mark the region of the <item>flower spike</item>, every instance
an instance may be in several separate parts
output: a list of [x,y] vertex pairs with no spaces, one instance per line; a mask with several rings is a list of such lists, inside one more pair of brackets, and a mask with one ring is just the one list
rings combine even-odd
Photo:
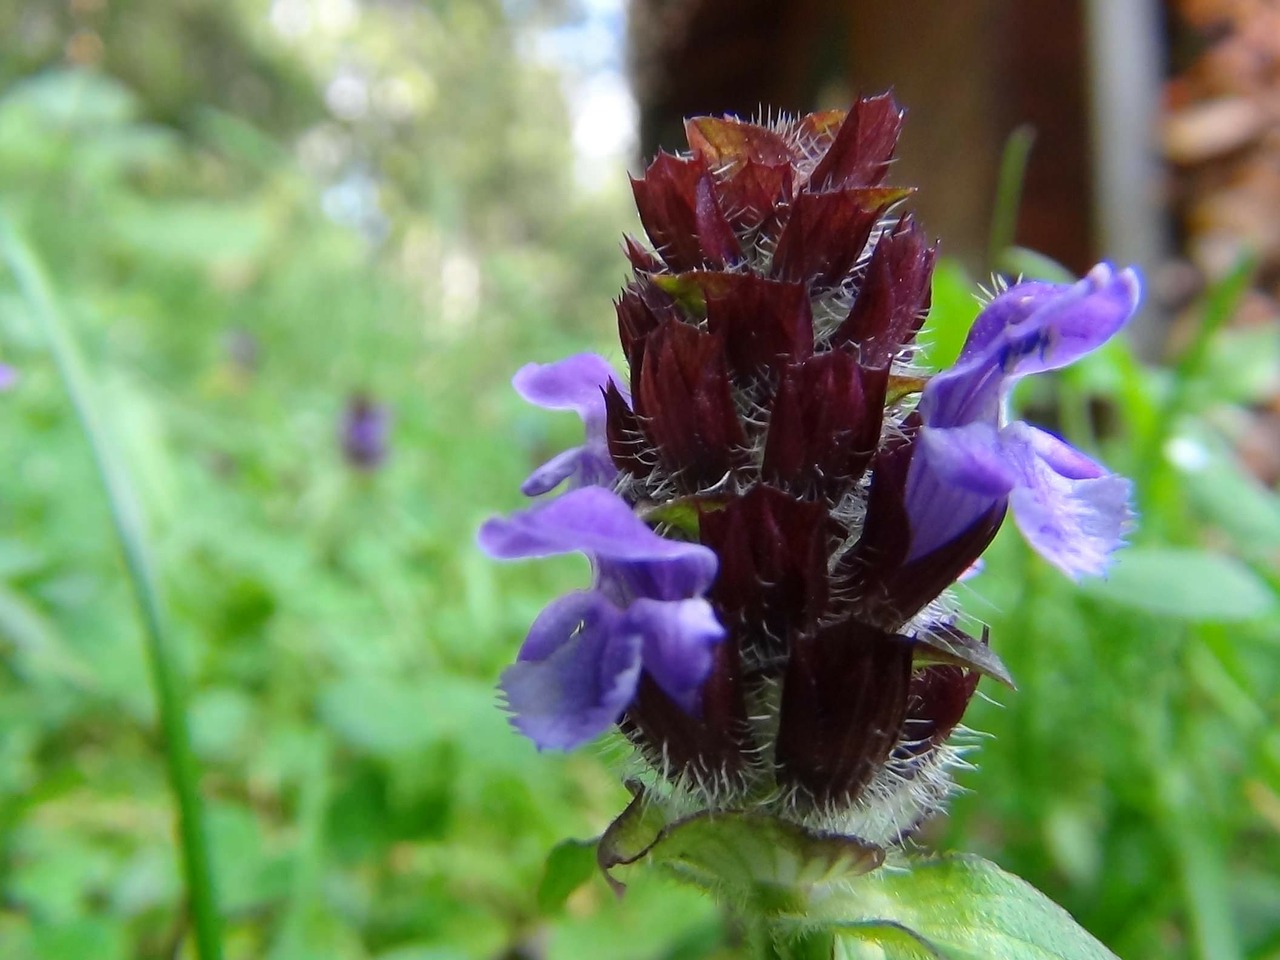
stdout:
[[523,492],[548,499],[481,527],[479,543],[492,557],[515,560],[580,551],[592,560],[593,582],[544,608],[499,684],[515,726],[543,749],[572,749],[614,729],[634,747],[648,795],[679,811],[748,812],[857,836],[870,845],[896,842],[944,800],[958,751],[949,743],[982,676],[1013,684],[984,632],[966,632],[943,598],[953,583],[972,574],[1007,514],[1043,557],[1073,578],[1102,572],[1132,522],[1129,483],[1048,432],[1008,418],[1006,397],[1017,379],[1069,365],[1116,335],[1136,309],[1141,288],[1133,271],[1100,264],[1076,284],[1020,283],[997,295],[978,316],[955,366],[930,377],[913,364],[914,341],[928,308],[936,248],[913,217],[896,209],[913,191],[886,183],[905,114],[888,95],[767,127],[724,116],[688,120],[689,153],[659,155],[632,187],[650,249],[629,238],[623,245],[634,274],[615,304],[625,378],[592,353],[519,371],[514,386],[532,404],[580,414],[586,441],[536,469]]

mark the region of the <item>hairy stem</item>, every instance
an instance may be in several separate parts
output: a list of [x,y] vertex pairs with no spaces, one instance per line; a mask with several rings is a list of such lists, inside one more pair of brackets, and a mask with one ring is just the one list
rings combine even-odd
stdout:
[[753,936],[754,954],[762,960],[833,960],[835,937],[829,930],[819,927],[805,927],[794,922],[805,917],[806,909],[802,898],[793,893],[761,885],[757,890],[748,920]]

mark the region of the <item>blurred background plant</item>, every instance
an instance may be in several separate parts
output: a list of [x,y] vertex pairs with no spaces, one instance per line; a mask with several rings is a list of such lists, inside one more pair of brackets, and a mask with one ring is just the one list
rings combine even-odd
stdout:
[[[733,957],[736,933],[698,896],[653,876],[616,902],[580,849],[557,841],[598,834],[626,799],[601,755],[541,756],[506,727],[491,688],[545,598],[583,581],[575,561],[494,569],[471,544],[480,519],[510,507],[528,466],[574,441],[575,423],[524,409],[507,384],[519,364],[612,344],[612,299],[625,276],[619,234],[636,228],[624,177],[638,130],[657,131],[652,92],[679,85],[625,87],[622,5],[601,0],[436,0],[414,4],[325,0],[33,1],[0,9],[0,206],[44,265],[57,303],[83,349],[105,426],[142,502],[186,684],[229,957],[434,959]],[[1001,537],[965,596],[1021,685],[974,706],[968,723],[988,733],[949,819],[932,825],[926,842],[984,854],[1048,892],[1123,957],[1280,957],[1280,506],[1262,450],[1280,384],[1273,250],[1228,224],[1197,246],[1193,215],[1168,237],[1192,268],[1149,268],[1154,304],[1179,319],[1164,364],[1143,364],[1123,344],[1018,397],[1025,411],[1139,480],[1143,520],[1133,546],[1108,582],[1082,592],[1052,575],[1011,536]],[[168,958],[190,938],[162,751],[140,629],[93,465],[29,302],[11,273],[0,271],[0,360],[19,374],[4,396],[0,490],[0,957]],[[937,277],[927,358],[947,363],[974,314],[989,225],[984,219]],[[703,27],[716,4],[635,2],[631,44],[638,80],[656,75],[643,38]],[[1188,28],[1171,21],[1172,67],[1225,81],[1196,58],[1246,28],[1188,2]],[[1035,227],[1063,182],[1036,172],[1034,152],[1016,237],[1075,267],[1078,250]],[[1206,183],[1246,191],[1233,209],[1276,202],[1241,174],[1193,178],[1194,154],[1180,154],[1176,215]],[[769,94],[777,106],[848,100],[851,79],[836,79]],[[902,65],[901,96],[914,110],[907,134],[946,107],[912,95],[920,70]],[[1273,110],[1277,69],[1231,94]],[[1003,128],[977,181],[990,211]],[[1176,78],[1169,101],[1179,111],[1211,84]],[[680,110],[756,109],[709,98]],[[1244,148],[1275,147],[1265,123]],[[751,4],[723,40],[749,32]]]

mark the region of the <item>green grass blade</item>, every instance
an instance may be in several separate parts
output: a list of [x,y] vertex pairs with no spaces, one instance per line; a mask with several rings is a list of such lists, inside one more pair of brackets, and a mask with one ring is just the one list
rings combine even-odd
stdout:
[[989,269],[996,270],[1006,250],[1014,244],[1026,170],[1035,137],[1034,127],[1024,124],[1015,129],[1006,141],[999,168],[995,201],[990,230],[987,261]]
[[1190,777],[1170,759],[1157,772],[1157,794],[1161,807],[1161,817],[1176,861],[1196,953],[1203,960],[1243,960],[1245,954],[1241,946],[1232,909],[1228,877],[1229,866],[1224,862],[1221,844],[1215,841],[1198,812]]
[[190,744],[183,686],[174,662],[145,538],[140,509],[127,476],[110,443],[92,399],[91,382],[72,335],[60,314],[45,270],[7,217],[0,211],[0,250],[17,282],[20,292],[45,336],[78,421],[87,440],[108,501],[110,512],[144,628],[151,677],[158,706],[170,783],[176,799],[184,873],[199,960],[220,960],[222,955],[220,926],[198,784],[198,770]]
[[1257,267],[1257,256],[1250,253],[1242,256],[1228,273],[1213,285],[1205,295],[1200,322],[1191,341],[1178,358],[1173,368],[1172,387],[1143,445],[1135,481],[1140,494],[1145,499],[1144,512],[1154,513],[1156,504],[1166,495],[1164,488],[1169,467],[1164,448],[1187,409],[1192,388],[1203,373],[1213,338],[1233,316],[1253,280]]

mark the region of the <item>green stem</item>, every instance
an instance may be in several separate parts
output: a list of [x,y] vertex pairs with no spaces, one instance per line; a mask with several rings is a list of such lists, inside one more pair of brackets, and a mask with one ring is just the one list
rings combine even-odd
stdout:
[[[1154,812],[1167,840],[1182,891],[1196,956],[1204,960],[1241,960],[1245,956],[1233,915],[1229,874],[1211,825],[1202,810],[1200,795],[1182,745],[1185,736],[1177,728],[1178,718],[1186,715],[1182,692],[1171,689],[1171,675],[1156,679],[1145,691],[1144,711],[1137,725],[1143,754],[1147,758],[1153,783]],[[1189,642],[1189,627],[1183,625],[1162,644],[1168,652],[1157,651],[1157,655],[1173,656]]]
[[198,785],[198,770],[190,744],[182,682],[174,663],[144,534],[141,513],[127,476],[110,445],[92,398],[91,380],[81,361],[73,336],[59,313],[45,270],[7,218],[0,211],[0,247],[26,301],[45,334],[58,371],[90,449],[106,497],[145,632],[151,678],[158,705],[170,785],[176,799],[184,871],[199,960],[221,960],[221,935]]
[[778,960],[833,960],[835,941],[833,934],[825,930],[811,930],[791,937],[778,945]]
[[834,955],[835,937],[830,931],[819,929],[800,932],[782,933],[772,930],[768,920],[763,920],[756,938],[756,955],[763,960],[832,960]]
[[835,937],[831,931],[820,927],[806,928],[796,923],[794,918],[802,918],[807,911],[803,900],[792,893],[761,886],[757,891],[756,902],[751,906],[749,920],[753,936],[754,954],[763,960],[832,960],[834,955]]

